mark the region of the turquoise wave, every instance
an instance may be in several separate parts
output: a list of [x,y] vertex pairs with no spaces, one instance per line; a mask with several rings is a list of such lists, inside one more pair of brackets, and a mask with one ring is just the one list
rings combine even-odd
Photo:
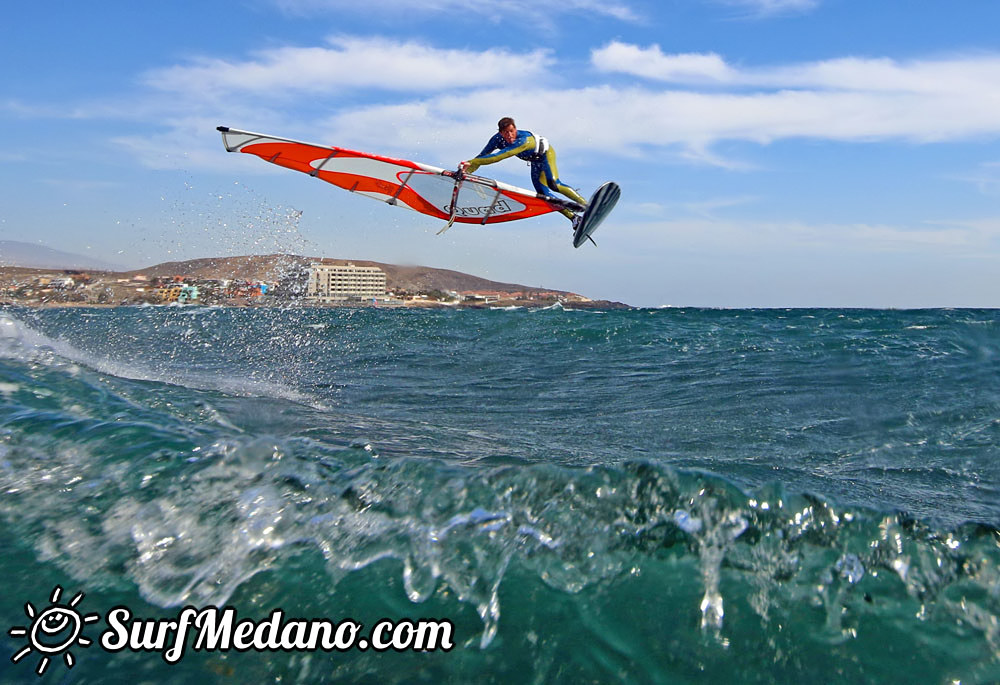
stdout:
[[[0,613],[12,625],[23,619],[25,601],[44,602],[54,584],[83,591],[91,612],[125,604],[146,617],[175,617],[180,606],[230,605],[257,619],[280,607],[294,615],[358,619],[442,617],[454,622],[458,645],[451,653],[239,654],[193,653],[173,667],[154,655],[80,650],[69,682],[131,677],[228,682],[258,680],[509,682],[707,682],[726,677],[741,682],[988,682],[1000,679],[1000,534],[996,526],[995,314],[980,312],[862,313],[843,312],[411,313],[147,309],[106,311],[10,311],[0,321],[0,564],[8,581]],[[0,673],[5,682],[36,679],[32,669],[6,659]],[[845,498],[832,483],[869,483]],[[2,648],[10,658],[22,645],[7,635]],[[848,395],[887,384],[872,399]],[[959,512],[947,508],[960,496],[967,500]],[[846,411],[854,403],[874,412]]]

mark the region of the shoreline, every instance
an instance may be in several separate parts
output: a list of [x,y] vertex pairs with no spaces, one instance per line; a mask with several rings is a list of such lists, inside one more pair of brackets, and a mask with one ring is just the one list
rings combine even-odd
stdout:
[[117,303],[73,302],[29,302],[5,300],[0,302],[0,309],[15,307],[27,309],[53,309],[66,308],[111,309],[133,307],[148,307],[186,309],[209,308],[254,309],[288,309],[292,308],[311,309],[495,309],[508,310],[516,308],[523,309],[544,309],[558,305],[566,309],[593,310],[619,310],[636,308],[622,303],[607,301],[597,301],[579,302],[502,300],[490,303],[472,302],[434,302],[430,301],[399,303],[381,303],[375,304],[363,302],[318,303],[287,300],[263,302],[220,302],[208,304],[202,303],[161,303],[139,302]]
[[314,296],[329,297],[329,293],[312,293],[313,279],[310,269],[316,265],[339,264],[342,260],[277,254],[272,255],[201,259],[164,263],[136,271],[118,272],[30,267],[8,265],[0,266],[0,304],[30,307],[95,307],[181,304],[203,306],[399,307],[431,308],[452,307],[481,308],[544,308],[555,304],[582,309],[632,309],[628,304],[606,300],[594,300],[573,292],[492,281],[450,270],[430,267],[402,266],[357,260],[346,263],[379,268],[385,276],[384,295],[347,292],[350,300],[326,302],[312,300]]

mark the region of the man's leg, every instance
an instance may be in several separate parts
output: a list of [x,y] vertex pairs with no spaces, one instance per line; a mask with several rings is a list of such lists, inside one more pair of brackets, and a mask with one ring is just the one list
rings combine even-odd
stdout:
[[[549,186],[547,177],[548,171],[548,165],[540,162],[535,162],[531,164],[531,178],[533,186],[536,192],[541,195],[555,197]],[[568,209],[557,210],[572,221],[575,221],[576,214]]]
[[543,180],[548,187],[568,197],[574,201],[584,206],[587,204],[586,200],[582,197],[572,188],[562,183],[559,179],[554,148],[550,146],[545,156],[544,171],[542,175]]

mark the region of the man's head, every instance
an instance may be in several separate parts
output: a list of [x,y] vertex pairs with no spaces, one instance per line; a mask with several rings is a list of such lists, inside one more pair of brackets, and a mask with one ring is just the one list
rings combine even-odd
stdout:
[[508,144],[512,143],[516,140],[517,134],[517,129],[513,118],[509,117],[504,117],[498,121],[498,129],[501,135]]

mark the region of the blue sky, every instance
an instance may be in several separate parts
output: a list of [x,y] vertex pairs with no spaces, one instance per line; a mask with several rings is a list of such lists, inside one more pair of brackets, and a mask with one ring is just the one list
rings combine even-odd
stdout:
[[[1000,306],[1000,3],[893,0],[564,0],[558,3],[368,0],[267,0],[147,3],[106,0],[100,3],[40,2],[12,4],[0,29],[0,239],[28,241],[135,267],[176,259],[277,252],[427,265],[646,306]],[[449,168],[477,153],[504,114],[553,142],[562,179],[588,195],[607,179],[622,185],[622,202],[595,237],[599,245],[572,249],[567,220],[557,215],[485,228],[459,225],[440,237],[434,221],[223,150],[217,124],[396,156]],[[530,186],[526,164],[511,160],[480,170],[517,186]]]

